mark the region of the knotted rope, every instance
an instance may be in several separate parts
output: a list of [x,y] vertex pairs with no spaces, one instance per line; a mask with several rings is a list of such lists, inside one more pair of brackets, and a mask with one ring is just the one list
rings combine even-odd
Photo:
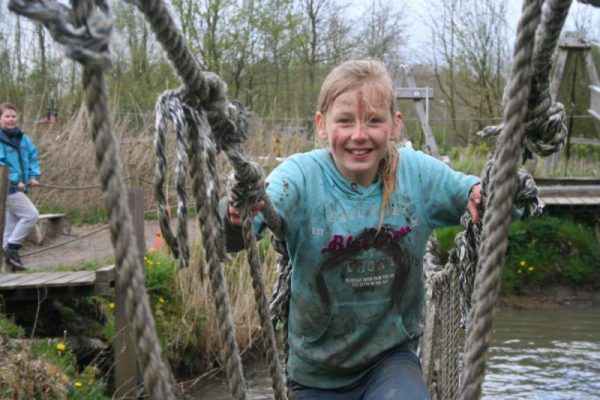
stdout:
[[473,306],[467,328],[467,338],[463,360],[463,371],[460,384],[460,395],[462,399],[478,399],[481,394],[481,385],[484,377],[487,352],[491,339],[494,306],[499,292],[500,280],[507,244],[507,230],[510,222],[511,202],[517,187],[514,183],[525,131],[524,125],[527,114],[527,107],[533,70],[532,59],[535,33],[540,21],[541,2],[537,0],[525,0],[516,39],[511,77],[508,87],[507,100],[504,112],[504,122],[502,132],[498,139],[496,156],[491,170],[489,186],[492,188],[488,196],[487,211],[484,215],[482,241],[479,255],[478,272],[475,281]]
[[37,3],[21,0],[11,0],[9,7],[12,11],[43,23],[55,40],[67,46],[67,55],[82,64],[84,68],[83,77],[90,127],[96,150],[96,163],[99,169],[105,204],[108,213],[111,238],[115,252],[115,259],[117,270],[117,287],[121,290],[125,290],[125,312],[129,321],[133,323],[140,365],[143,372],[145,387],[150,397],[154,399],[174,399],[169,383],[167,375],[168,368],[162,363],[160,348],[148,299],[144,285],[143,262],[135,242],[131,217],[122,176],[122,167],[118,156],[116,139],[113,134],[103,70],[110,66],[111,58],[108,46],[112,29],[112,16],[107,4],[99,0],[95,4],[90,0],[82,0],[73,3],[71,9],[54,1],[48,0],[42,3]]
[[[237,399],[246,399],[246,392],[238,346],[234,338],[233,325],[229,303],[224,281],[222,261],[225,257],[220,221],[217,211],[219,181],[215,165],[216,151],[224,150],[234,168],[238,185],[234,191],[240,194],[234,200],[244,220],[244,233],[247,247],[255,243],[248,207],[258,200],[264,201],[263,215],[270,229],[275,232],[280,232],[281,223],[264,190],[260,168],[248,160],[240,146],[247,137],[246,114],[241,106],[230,103],[227,98],[225,84],[214,74],[202,70],[202,65],[187,49],[184,39],[162,1],[158,0],[132,1],[146,17],[185,86],[177,95],[178,100],[173,100],[174,92],[163,95],[164,100],[169,102],[171,109],[177,104],[182,104],[189,134],[187,154],[190,159],[194,194],[198,208],[209,272],[221,333],[225,346],[225,358],[227,362],[227,373],[232,394]],[[276,398],[286,399],[283,379],[281,375],[274,332],[270,320],[269,312],[264,295],[264,286],[255,246],[249,248],[249,259],[261,323],[265,333],[266,353],[271,371]],[[185,152],[186,145],[182,143],[178,148],[178,172],[184,174],[185,155],[179,155]],[[181,122],[181,111],[176,111],[170,119],[176,121],[176,128],[182,130],[187,129]],[[160,176],[166,163],[158,160],[156,170]],[[180,239],[174,254],[179,254],[183,247]],[[160,228],[169,231],[168,222],[163,221]],[[185,204],[185,196],[179,196],[179,205]],[[157,131],[156,141],[159,145],[161,134]],[[175,249],[171,234],[170,246]],[[178,184],[178,193],[184,187]],[[156,183],[162,183],[158,176]],[[161,218],[167,218],[164,211]],[[178,183],[183,183],[183,179],[178,179]],[[184,266],[188,261],[180,261]]]

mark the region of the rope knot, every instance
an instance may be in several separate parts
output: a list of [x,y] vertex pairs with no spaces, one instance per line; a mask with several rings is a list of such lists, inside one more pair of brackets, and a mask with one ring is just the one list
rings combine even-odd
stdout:
[[565,144],[567,137],[566,115],[563,104],[558,102],[553,102],[547,109],[545,113],[527,122],[525,126],[525,130],[524,145],[532,152],[540,156],[547,156],[559,151]]
[[107,3],[101,0],[96,1],[97,7],[90,7],[89,14],[78,23],[76,13],[68,7],[55,1],[49,0],[38,1],[16,0],[10,0],[9,9],[14,12],[43,24],[54,39],[65,46],[67,56],[87,67],[102,69],[112,67],[112,58],[109,45],[113,28],[113,20],[111,10]]
[[227,180],[227,191],[232,204],[238,211],[244,206],[251,206],[264,198],[264,187],[262,183],[262,171],[259,165],[254,162],[249,162],[229,174]]

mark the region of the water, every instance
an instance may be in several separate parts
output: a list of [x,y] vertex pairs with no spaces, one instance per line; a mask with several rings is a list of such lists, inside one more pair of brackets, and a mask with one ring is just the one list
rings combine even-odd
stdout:
[[484,399],[542,399],[546,400],[589,399],[600,399],[600,308],[570,308],[527,310],[503,310],[497,313],[492,347],[483,387]]
[[[496,315],[493,340],[483,388],[483,399],[490,400],[502,399],[555,400],[600,400],[600,307],[570,308],[565,307],[549,309],[499,310]],[[245,368],[248,387],[248,398],[254,400],[272,399],[271,381],[264,363]],[[227,380],[221,378],[216,378],[202,384],[190,398],[218,400],[230,399]]]

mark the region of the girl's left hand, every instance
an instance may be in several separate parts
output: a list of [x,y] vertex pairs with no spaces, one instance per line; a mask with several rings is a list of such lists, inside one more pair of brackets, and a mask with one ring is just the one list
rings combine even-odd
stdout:
[[471,220],[473,224],[478,223],[480,219],[481,201],[481,184],[477,184],[472,187],[469,198],[468,202],[467,209],[471,216]]
[[29,185],[31,188],[35,187],[40,183],[37,180],[32,178],[31,180],[30,178]]

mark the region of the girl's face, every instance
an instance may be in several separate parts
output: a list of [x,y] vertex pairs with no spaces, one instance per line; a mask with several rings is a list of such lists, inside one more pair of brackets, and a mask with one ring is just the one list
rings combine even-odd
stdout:
[[368,84],[364,84],[360,87],[343,93],[337,97],[328,111],[324,114],[317,112],[315,117],[318,137],[323,141],[328,140],[334,162],[338,170],[345,178],[362,186],[367,187],[375,180],[380,162],[387,152],[390,141],[398,135],[402,119],[401,112],[391,116],[389,100],[384,98],[378,91]]
[[14,110],[10,109],[6,109],[1,113],[0,118],[0,126],[5,129],[9,130],[14,128],[17,126],[19,114]]

